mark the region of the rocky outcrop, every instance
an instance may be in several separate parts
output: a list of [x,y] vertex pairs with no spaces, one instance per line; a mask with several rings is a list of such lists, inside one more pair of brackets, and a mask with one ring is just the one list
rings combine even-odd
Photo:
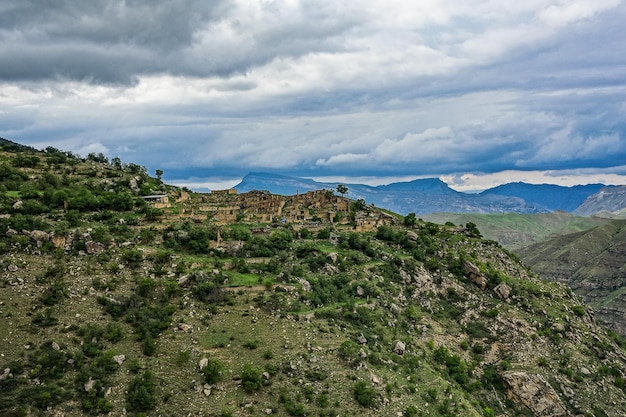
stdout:
[[516,372],[512,371],[501,374],[507,389],[507,395],[512,401],[522,404],[530,410],[534,416],[541,417],[550,417],[569,416],[570,414],[566,410],[557,393],[552,387],[542,376],[535,374],[530,374],[523,372]]

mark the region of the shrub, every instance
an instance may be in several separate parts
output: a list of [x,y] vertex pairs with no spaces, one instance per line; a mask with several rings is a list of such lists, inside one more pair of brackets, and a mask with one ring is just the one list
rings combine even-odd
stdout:
[[219,360],[215,359],[209,359],[207,366],[203,368],[202,372],[206,383],[210,384],[214,384],[218,382],[222,379],[223,368],[223,364]]
[[142,375],[138,375],[130,382],[126,398],[128,405],[128,409],[131,411],[143,412],[152,410],[156,406],[155,385],[154,377],[151,371],[147,370]]
[[362,380],[356,382],[353,389],[353,394],[356,401],[362,406],[366,407],[370,407],[374,406],[376,398],[376,392],[374,388],[369,384]]
[[246,364],[243,369],[241,374],[242,386],[245,391],[249,393],[255,391],[259,390],[263,384],[263,380],[262,373],[261,369],[255,367],[250,364]]

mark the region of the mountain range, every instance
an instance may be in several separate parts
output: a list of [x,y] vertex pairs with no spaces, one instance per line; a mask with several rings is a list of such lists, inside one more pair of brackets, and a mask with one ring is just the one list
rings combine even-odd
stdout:
[[[539,213],[557,211],[574,212],[579,209],[581,215],[591,215],[601,211],[616,212],[626,207],[626,187],[606,186],[602,184],[580,185],[569,187],[547,184],[530,184],[519,182],[506,184],[489,189],[477,194],[471,194],[455,191],[438,178],[428,178],[377,186],[359,184],[345,184],[348,188],[347,196],[355,200],[362,199],[371,204],[405,215],[409,213],[424,214],[439,212],[470,213]],[[318,182],[310,179],[255,172],[246,175],[240,183],[234,187],[240,192],[255,190],[266,190],[276,194],[291,195],[313,190],[324,189],[335,190],[340,183],[330,182]]]

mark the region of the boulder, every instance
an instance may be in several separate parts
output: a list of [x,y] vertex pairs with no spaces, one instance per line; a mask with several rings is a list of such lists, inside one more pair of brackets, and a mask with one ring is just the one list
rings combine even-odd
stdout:
[[505,301],[509,299],[511,290],[512,290],[510,286],[503,282],[499,284],[492,291],[501,299]]
[[85,241],[86,252],[91,255],[95,254],[99,254],[105,251],[106,248],[105,245],[99,242],[89,241]]
[[464,264],[464,270],[465,276],[469,278],[471,281],[484,290],[487,285],[487,281],[484,275],[482,274],[477,266],[470,262],[466,261]]
[[7,268],[9,272],[16,272],[20,269],[16,266],[18,265],[10,264]]
[[417,242],[418,238],[418,236],[416,232],[412,231],[407,231],[406,236],[408,240],[415,242]]
[[117,363],[118,365],[122,365],[125,361],[126,358],[124,354],[120,355],[113,356],[113,361]]
[[404,343],[401,341],[397,341],[395,345],[393,350],[396,354],[401,355],[403,355],[405,351],[406,347],[405,343]]
[[202,370],[208,365],[208,358],[202,358],[199,362],[199,369]]

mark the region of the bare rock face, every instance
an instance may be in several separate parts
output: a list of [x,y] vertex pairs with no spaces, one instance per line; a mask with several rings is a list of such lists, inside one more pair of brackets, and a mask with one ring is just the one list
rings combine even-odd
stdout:
[[417,242],[418,238],[418,236],[416,232],[412,231],[407,231],[407,233],[406,235],[408,240],[415,242]]
[[507,387],[507,395],[511,400],[522,404],[532,411],[535,416],[546,416],[556,417],[569,415],[556,392],[548,382],[544,378],[539,375],[533,375],[522,372],[513,371],[509,372],[505,372],[502,376]]
[[487,285],[487,281],[484,275],[480,271],[478,267],[472,263],[466,261],[464,265],[464,270],[465,274],[471,281],[484,290]]

